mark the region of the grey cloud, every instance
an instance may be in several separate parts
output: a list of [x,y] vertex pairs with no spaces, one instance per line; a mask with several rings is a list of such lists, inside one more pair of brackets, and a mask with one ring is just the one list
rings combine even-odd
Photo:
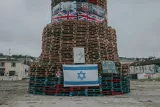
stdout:
[[158,14],[158,10],[160,10],[159,4],[160,6],[160,1],[158,0],[150,1],[152,0],[109,0],[108,3],[108,9],[109,25],[111,25],[116,28],[117,32],[118,39],[118,43],[119,55],[122,56],[126,56],[130,57],[134,56],[141,57],[147,57],[154,54],[155,55],[159,53],[160,51],[160,49],[157,47],[160,47],[160,42],[159,44],[158,39],[160,39],[160,35],[159,37],[160,32],[159,28],[160,24],[159,19],[160,21],[160,15]]
[[[160,41],[159,43],[160,35],[159,37],[160,32],[159,28],[160,24],[160,16],[158,13],[160,2],[159,0],[108,0],[108,17],[109,24],[117,30],[119,56],[136,57],[146,57],[152,55],[160,55]],[[23,54],[28,54],[36,56],[39,56],[41,52],[41,48],[42,42],[41,44],[42,34],[43,29],[50,21],[51,17],[50,4],[50,0],[0,0],[0,52],[8,53],[8,49],[11,48],[12,54],[22,53]]]
[[39,56],[41,51],[41,45],[42,33],[43,29],[46,25],[46,24],[50,22],[50,1],[38,0],[30,1],[32,0],[12,0],[14,1],[6,0],[1,0],[0,3],[0,18],[1,16],[0,25],[0,39],[0,52],[8,53],[8,49],[11,48],[12,55],[13,54],[18,54],[16,53],[22,54],[20,53],[26,54],[30,54],[35,56]]

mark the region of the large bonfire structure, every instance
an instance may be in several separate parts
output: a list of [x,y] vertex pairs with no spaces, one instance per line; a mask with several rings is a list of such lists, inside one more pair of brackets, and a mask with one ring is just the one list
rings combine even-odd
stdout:
[[[82,95],[85,96],[108,95],[113,95],[127,93],[129,92],[129,80],[127,76],[121,75],[123,73],[120,73],[121,69],[118,56],[116,34],[116,30],[111,27],[107,25],[107,4],[106,0],[52,0],[51,7],[52,12],[52,16],[51,23],[46,26],[43,31],[42,42],[42,52],[40,56],[40,62],[31,64],[29,88],[29,92],[33,94],[56,95],[65,96],[63,95],[72,96]],[[70,78],[67,75],[75,77],[74,76],[75,73],[71,74],[72,70],[78,71],[78,77],[82,81],[66,82],[64,79]],[[97,81],[94,85],[93,81],[89,81],[93,77],[98,78],[98,83]],[[90,75],[88,80],[88,85],[84,79],[86,76]],[[85,73],[85,67],[88,67],[89,71]],[[97,66],[97,72],[98,73],[94,72],[96,66]],[[79,75],[83,73],[83,78]],[[69,69],[69,67],[73,68],[75,69]],[[93,72],[89,73],[92,69]]]

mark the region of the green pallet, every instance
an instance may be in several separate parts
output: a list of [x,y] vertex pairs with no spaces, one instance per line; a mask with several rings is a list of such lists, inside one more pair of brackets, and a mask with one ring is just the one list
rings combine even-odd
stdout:
[[113,89],[116,89],[114,90],[118,89],[122,89],[124,87],[113,87]]
[[56,86],[56,84],[45,84],[45,86]]
[[46,80],[45,77],[35,77],[35,81],[45,81]]
[[125,88],[124,87],[121,89],[126,90],[130,90],[130,88],[129,87]]
[[113,88],[114,91],[122,91],[122,88]]
[[46,81],[43,83],[48,84],[57,84],[59,82],[57,81]]
[[120,83],[125,84],[129,84],[131,83],[127,81],[123,81]]
[[130,90],[123,90],[123,93],[130,93]]
[[124,91],[130,91],[130,89],[121,89]]
[[115,83],[114,81],[113,85],[122,85],[121,81],[120,83]]
[[46,82],[51,81],[61,81],[57,78],[53,79],[49,78],[46,78],[45,80]]
[[87,89],[87,91],[94,92],[103,90],[101,89]]
[[122,86],[127,87],[125,86],[130,87],[130,84],[122,84]]
[[112,86],[110,87],[105,86],[107,87],[102,87],[102,91],[104,89],[112,89],[113,87]]
[[101,82],[102,85],[112,85],[114,83],[108,82]]
[[37,86],[42,86],[42,87],[46,85],[47,84],[36,84],[33,86],[39,87]]
[[46,79],[35,79],[35,82],[45,82]]

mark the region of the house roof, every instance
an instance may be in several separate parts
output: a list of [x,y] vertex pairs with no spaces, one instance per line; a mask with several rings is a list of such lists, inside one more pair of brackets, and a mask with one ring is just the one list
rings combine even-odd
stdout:
[[152,60],[148,60],[137,62],[132,63],[130,66],[135,66],[136,64],[136,66],[149,65],[153,64],[160,65],[160,59],[156,59]]

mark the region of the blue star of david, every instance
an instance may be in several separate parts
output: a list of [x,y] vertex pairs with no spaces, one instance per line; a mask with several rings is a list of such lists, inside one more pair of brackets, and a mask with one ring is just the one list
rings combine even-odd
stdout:
[[82,80],[86,78],[85,74],[87,74],[82,72],[82,71],[79,73],[77,73],[78,77],[78,79],[81,79]]

